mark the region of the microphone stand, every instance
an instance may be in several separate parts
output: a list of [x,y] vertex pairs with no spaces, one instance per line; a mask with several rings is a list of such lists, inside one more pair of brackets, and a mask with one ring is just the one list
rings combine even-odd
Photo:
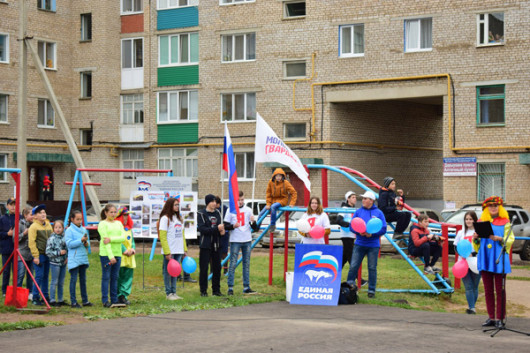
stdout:
[[488,329],[484,329],[483,332],[488,332],[493,331],[489,337],[493,337],[502,330],[505,330],[525,335],[530,337],[530,333],[519,331],[512,329],[506,327],[507,316],[506,307],[506,280],[505,265],[506,245],[506,241],[512,231],[512,225],[516,219],[516,216],[514,215],[510,224],[510,227],[506,237],[503,239],[501,252],[495,263],[498,264],[502,260],[502,288],[501,292],[502,300],[501,304],[502,308],[501,309],[504,314],[504,319],[501,319],[501,326],[496,328]]

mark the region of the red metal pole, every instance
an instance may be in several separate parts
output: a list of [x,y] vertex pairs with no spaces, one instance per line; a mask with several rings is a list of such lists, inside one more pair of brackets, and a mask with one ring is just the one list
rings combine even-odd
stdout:
[[[84,185],[101,186],[102,184],[103,183],[89,182],[83,182]],[[66,185],[73,185],[73,182],[69,182],[67,181],[63,183]],[[81,183],[77,182],[76,185],[78,185]]]
[[167,169],[161,170],[163,169],[130,169],[110,168],[77,168],[78,171],[91,172],[133,172],[154,173],[168,173],[172,171],[172,170]]
[[285,214],[285,218],[284,243],[284,272],[283,270],[284,283],[286,280],[286,273],[288,269],[288,248],[289,228],[289,218],[290,212],[286,210]]
[[[454,288],[456,289],[460,289],[461,287],[461,281],[460,279],[455,277]],[[462,228],[463,227],[459,225],[455,227],[455,234],[459,232]],[[458,261],[459,257],[455,247],[455,263]],[[448,237],[446,241],[448,243]],[[447,247],[448,249],[448,245],[447,244]],[[447,276],[446,276],[444,277],[449,277]]]
[[449,273],[448,260],[449,249],[448,248],[448,226],[444,224],[442,226],[442,237],[445,239],[442,244],[442,276],[447,278]]
[[357,279],[357,287],[360,289],[362,285],[362,262],[358,270]]
[[[326,169],[321,169],[322,192],[322,204],[323,208],[327,208],[328,206],[328,173],[327,175],[328,170]],[[326,245],[330,244],[329,243],[329,235],[325,235],[324,240]]]
[[270,232],[270,236],[269,253],[269,279],[268,284],[271,285],[272,285],[273,267],[273,240],[274,242],[273,236],[273,232]]
[[18,253],[19,243],[19,231],[20,209],[20,173],[11,173],[12,176],[16,183],[15,194],[15,201],[16,199],[15,208],[15,223],[13,232],[14,246],[15,251],[13,252],[12,263],[12,271],[13,277],[12,281],[13,285],[13,301],[16,307],[22,307],[22,305],[18,305],[17,301],[18,279],[18,259],[19,251]]

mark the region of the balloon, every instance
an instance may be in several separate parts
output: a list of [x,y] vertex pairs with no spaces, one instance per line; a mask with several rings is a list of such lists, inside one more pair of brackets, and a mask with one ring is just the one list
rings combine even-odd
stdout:
[[[348,227],[342,227],[341,225],[341,230],[346,233],[352,232],[351,231],[348,225]],[[349,223],[347,224],[351,223],[351,218],[349,217],[345,217],[344,216],[343,221]]]
[[296,222],[296,228],[297,228],[299,232],[305,233],[309,233],[311,229],[311,225],[309,223],[307,219],[301,219]]
[[471,243],[466,239],[462,239],[464,240],[459,241],[457,245],[457,251],[460,256],[464,258],[466,258],[470,256],[472,251],[472,247]]
[[321,226],[319,225],[315,225],[309,232],[309,234],[312,238],[317,239],[319,239],[323,237],[325,233],[325,229]]
[[183,261],[182,263],[182,267],[185,273],[194,273],[197,267],[196,261],[191,257],[190,256],[186,256]]
[[354,218],[353,218],[350,225],[350,229],[353,231],[360,233],[364,233],[366,230],[366,224],[364,220],[358,217]]
[[380,231],[383,225],[381,220],[378,218],[372,218],[367,222],[366,227],[366,232],[371,234],[376,233]]
[[466,260],[462,258],[463,259],[459,259],[457,263],[455,263],[452,269],[453,274],[455,278],[461,278],[465,277],[467,273],[469,268],[468,264]]
[[167,270],[171,277],[178,277],[180,274],[182,269],[180,263],[174,259],[170,259],[167,266]]
[[470,270],[475,273],[478,274],[479,272],[478,270],[477,257],[467,257],[466,260],[468,264]]

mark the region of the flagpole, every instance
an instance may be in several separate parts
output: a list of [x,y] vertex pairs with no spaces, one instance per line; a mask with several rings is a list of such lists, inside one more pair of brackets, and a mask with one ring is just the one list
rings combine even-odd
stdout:
[[[254,164],[253,175],[252,192],[252,200],[251,209],[254,210],[255,196],[255,190],[256,172],[256,161],[254,157]],[[258,214],[259,216],[259,211],[261,210],[258,210]]]
[[[223,205],[224,195],[224,188],[223,169],[223,163],[222,161],[221,168],[221,182],[222,186],[221,201],[221,209],[222,223],[224,220],[224,209]],[[224,140],[223,147],[223,160],[226,146],[226,135],[223,140]],[[225,120],[225,130],[223,131],[226,131],[227,127],[227,123]],[[228,177],[230,177],[229,174]]]

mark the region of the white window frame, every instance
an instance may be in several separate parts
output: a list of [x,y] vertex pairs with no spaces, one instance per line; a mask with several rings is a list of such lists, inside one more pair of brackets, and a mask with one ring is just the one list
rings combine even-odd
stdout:
[[[307,76],[307,61],[305,60],[288,60],[283,62],[283,79],[286,80],[292,80],[302,78],[306,78]],[[287,73],[287,66],[292,64],[304,64],[305,66],[305,74],[300,76],[288,76]]]
[[[197,61],[191,61],[191,54],[192,52],[191,47],[192,41],[191,39],[193,34],[198,36],[198,32],[185,32],[187,33],[182,33],[171,35],[159,36],[158,43],[158,66],[161,67],[187,66],[193,65],[197,65],[199,59],[197,56]],[[161,64],[161,39],[167,37],[168,41],[168,64]],[[188,53],[187,62],[181,62],[181,38],[185,35],[187,35]],[[176,37],[178,38],[178,62],[174,63],[173,64],[171,54],[172,52],[171,47],[172,39]],[[197,44],[198,46],[198,39]]]
[[[80,15],[80,41],[84,42],[88,42],[92,40],[92,13],[84,13]],[[90,21],[87,20],[90,19]]]
[[[357,24],[345,25],[339,26],[339,57],[343,58],[356,57],[363,57],[365,53],[365,41],[364,24],[362,23]],[[363,45],[362,44],[363,49],[362,53],[355,53],[355,47],[356,43],[355,38],[355,28],[357,28],[361,26],[363,35],[362,37]],[[351,52],[343,53],[342,50],[344,46],[343,39],[343,29],[350,29],[350,39]]]
[[[199,0],[157,0],[157,10],[164,10],[171,9],[188,7],[197,6],[199,2]],[[186,2],[187,4],[185,5],[181,5],[181,2]]]
[[[248,33],[241,33],[225,35],[221,35],[221,62],[224,63],[249,62],[256,60],[256,32],[250,32]],[[236,52],[236,45],[235,41],[238,36],[244,36],[243,43],[243,48],[244,58],[239,60],[234,59]],[[252,35],[254,36],[254,58],[251,59],[247,59],[248,54],[247,41],[247,36]],[[225,60],[229,57],[224,57],[225,47],[224,49],[225,43],[225,38],[227,38],[230,37],[231,39],[232,50],[231,51],[231,60]]]
[[[477,163],[477,201],[481,202],[487,197],[494,195],[499,196],[504,199],[506,199],[505,195],[506,193],[506,163],[502,162],[483,162],[481,163]],[[483,168],[487,168],[487,166],[494,166],[501,167],[501,172],[493,171],[495,172],[490,171],[482,170]],[[496,185],[492,186],[494,190],[482,190],[487,186],[481,185],[486,182],[500,184],[500,186]],[[486,180],[487,177],[490,180]]]
[[[7,168],[8,156],[8,154],[6,153],[0,153],[0,168]],[[8,183],[7,176],[8,173],[6,172],[0,172],[0,183]]]
[[[88,146],[93,144],[93,130],[91,129],[79,129],[80,135],[80,145],[84,146]],[[88,136],[85,135],[89,133],[92,134],[90,144],[88,140],[87,142]]]
[[[120,95],[120,121],[122,125],[142,125],[144,121],[144,109],[143,94],[129,94],[125,95]],[[124,104],[132,104],[131,115],[130,117],[133,122],[125,121],[126,118],[124,113],[125,111]],[[125,101],[124,97],[132,97],[132,101],[128,102]],[[140,107],[140,103],[141,105],[141,110]]]
[[247,3],[255,2],[257,0],[219,0],[219,5],[222,6],[226,6],[237,5]]
[[92,98],[93,88],[92,81],[93,83],[92,76],[92,72],[90,71],[85,71],[80,73],[80,98],[83,99],[88,99]]
[[[161,125],[164,124],[172,124],[181,123],[198,122],[198,90],[180,90],[178,91],[163,91],[157,93],[157,123]],[[181,109],[180,105],[181,99],[181,94],[187,93],[188,115],[186,119],[182,119],[180,115],[181,113]],[[160,99],[161,95],[166,95],[167,115],[167,120],[161,121],[160,118]],[[176,107],[177,114],[176,118],[171,119],[170,113],[172,110],[172,102],[171,96],[175,94],[177,95],[177,109]],[[195,96],[195,102],[196,106],[192,108],[191,104],[193,103],[193,96]]]
[[[293,123],[295,122],[291,123],[284,123],[283,126],[283,137],[284,141],[305,141],[307,138],[307,124],[303,122]],[[287,126],[289,125],[304,125],[304,136],[294,137],[287,137]]]
[[[134,38],[130,38],[122,39],[121,42],[121,68],[126,70],[133,69],[140,69],[144,67],[145,50],[144,45],[144,38],[142,37],[136,37]],[[130,55],[131,61],[131,67],[124,67],[124,42],[128,42],[129,40],[131,43],[130,49],[131,51]],[[142,46],[142,65],[140,66],[136,66],[137,57],[136,56],[135,44],[137,40],[141,40]]]
[[[143,149],[123,149],[121,153],[121,164],[123,169],[144,169],[145,154]],[[145,174],[141,172],[122,172],[122,179],[134,179]]]
[[52,118],[53,124],[51,125],[48,124],[48,106],[51,106],[51,102],[47,99],[38,99],[38,107],[37,111],[39,112],[39,106],[40,106],[39,102],[44,102],[43,110],[45,124],[39,124],[38,117],[39,114],[37,112],[37,127],[40,128],[55,128],[55,113],[53,109],[53,107],[51,107],[53,113],[53,117]]
[[[57,70],[57,43],[55,42],[45,41],[40,39],[37,43],[37,48],[40,60],[45,70]],[[47,66],[47,59],[48,53],[49,47],[48,49],[48,44],[52,45],[53,54],[53,58],[52,63],[54,64],[50,67]],[[39,54],[43,54],[42,56]],[[42,46],[42,51],[41,49]]]
[[[55,11],[51,9],[52,5],[52,0],[42,0],[37,0],[37,8],[41,10],[51,11]],[[46,3],[49,3],[49,9],[46,8]],[[39,1],[40,1],[41,6],[39,8]]]
[[283,18],[286,19],[296,19],[305,18],[307,15],[307,6],[306,7],[306,12],[304,15],[296,16],[289,16],[288,13],[287,5],[289,4],[298,3],[304,3],[307,5],[307,2],[308,1],[302,0],[295,0],[293,1],[284,1],[283,4]]
[[5,36],[5,60],[1,60],[0,58],[0,63],[9,63],[10,58],[9,43],[9,34],[0,32],[0,36]]
[[[140,0],[140,5],[142,8],[139,10],[134,11],[134,5],[136,1],[134,0],[121,0],[120,3],[120,15],[130,15],[143,13],[143,1],[144,0]],[[124,3],[126,2],[131,3],[133,10],[129,11],[124,11]]]
[[[484,13],[477,14],[477,46],[481,47],[486,46],[493,46],[504,45],[505,42],[504,37],[505,33],[505,29],[504,12],[488,12]],[[503,38],[499,41],[495,41],[491,42],[489,38],[489,33],[490,29],[489,24],[489,15],[499,14],[501,13],[503,14]],[[482,24],[484,27],[484,34],[483,38],[480,38],[480,28]],[[480,19],[481,16],[484,16],[484,19]]]
[[[158,150],[158,165],[159,169],[171,169],[175,177],[191,177],[195,183],[198,179],[198,148],[162,148]],[[183,167],[184,171],[178,171],[173,168],[173,160],[182,160]],[[166,155],[167,151],[169,151],[169,156],[161,156],[161,152]],[[188,170],[189,168],[188,162],[191,162],[191,170]],[[177,155],[173,155],[177,152],[184,152]]]
[[[422,18],[416,18],[408,19],[404,20],[404,48],[406,53],[417,52],[425,52],[432,51],[433,43],[433,22],[434,22],[432,17],[424,17]],[[418,47],[412,48],[408,48],[408,38],[409,34],[407,30],[407,22],[417,21],[419,30],[418,29],[418,34],[417,43]],[[421,30],[422,26],[422,21],[426,20],[431,20],[431,46],[428,48],[421,48],[421,44],[422,34]]]
[[0,124],[8,124],[9,122],[9,118],[8,114],[9,110],[9,95],[0,93],[0,101],[4,100],[3,104],[0,104],[0,107],[5,107],[5,113],[4,111],[5,119],[3,120],[1,119],[2,115],[2,111],[0,111]]
[[[221,93],[221,101],[220,122],[223,123],[226,121],[229,123],[256,122],[257,101],[256,92],[239,92],[235,93]],[[236,110],[236,103],[235,96],[239,96],[244,95],[244,119],[240,119],[236,120],[235,118]],[[224,110],[224,96],[231,96],[232,108],[231,106],[232,116],[228,119],[224,120],[223,117],[225,115]],[[248,101],[250,95],[254,95],[254,118],[247,119]]]
[[[234,152],[234,155],[236,167],[236,172],[237,170],[238,162],[243,163],[242,168],[243,166],[243,172],[241,176],[238,170],[237,175],[237,181],[254,181],[254,173],[253,169],[255,165],[254,160],[254,151],[248,151],[246,152]],[[228,175],[226,171],[222,169],[223,158],[223,154],[221,152],[220,156],[222,175],[222,181],[228,181]],[[250,156],[252,159],[249,161]]]

